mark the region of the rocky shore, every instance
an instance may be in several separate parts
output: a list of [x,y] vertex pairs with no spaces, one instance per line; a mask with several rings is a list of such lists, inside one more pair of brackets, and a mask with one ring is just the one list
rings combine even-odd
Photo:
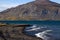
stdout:
[[27,26],[31,26],[29,25],[0,25],[0,40],[42,40],[42,39],[35,37],[29,36],[24,34],[24,32],[23,32],[25,27]]

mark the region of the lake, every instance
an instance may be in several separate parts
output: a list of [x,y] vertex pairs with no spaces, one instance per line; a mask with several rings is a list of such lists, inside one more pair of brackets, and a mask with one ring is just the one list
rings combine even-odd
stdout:
[[35,25],[30,26],[25,28],[24,33],[30,36],[34,36],[39,37],[45,40],[60,40],[60,25],[40,25],[42,24],[38,25],[35,24]]
[[36,37],[41,38],[44,40],[60,40],[60,21],[0,21],[0,23],[13,24],[28,24],[32,26],[29,26],[25,27],[24,32],[26,35],[32,36]]
[[0,23],[12,24],[32,24],[30,25],[35,24],[42,24],[49,25],[47,24],[52,25],[60,25],[60,21],[33,21],[35,20],[31,21],[26,21],[22,20],[24,21],[20,20],[16,20],[18,21],[0,21]]

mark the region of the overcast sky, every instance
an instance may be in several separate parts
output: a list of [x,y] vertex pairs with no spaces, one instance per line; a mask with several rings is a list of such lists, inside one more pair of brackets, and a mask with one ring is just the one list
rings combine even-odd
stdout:
[[[15,6],[27,3],[32,1],[34,0],[0,0],[0,11],[2,11],[8,8],[15,7]],[[54,2],[60,3],[60,0],[50,0]]]

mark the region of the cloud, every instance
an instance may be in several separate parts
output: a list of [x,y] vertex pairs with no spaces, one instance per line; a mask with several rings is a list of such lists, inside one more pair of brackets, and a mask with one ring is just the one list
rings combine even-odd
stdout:
[[0,11],[2,11],[8,8],[15,7],[18,5],[16,4],[0,4]]
[[32,0],[27,1],[29,0],[20,0],[22,1],[18,0],[13,1],[15,0],[1,0],[0,3],[0,11],[6,10],[7,8],[16,7],[17,5],[21,5],[32,1]]

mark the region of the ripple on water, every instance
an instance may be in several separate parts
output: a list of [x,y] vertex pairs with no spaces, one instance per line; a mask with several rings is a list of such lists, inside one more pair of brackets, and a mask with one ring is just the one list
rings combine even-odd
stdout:
[[25,34],[32,36],[40,37],[41,38],[45,40],[53,40],[60,39],[60,25],[31,25],[33,26],[26,27],[24,30]]

